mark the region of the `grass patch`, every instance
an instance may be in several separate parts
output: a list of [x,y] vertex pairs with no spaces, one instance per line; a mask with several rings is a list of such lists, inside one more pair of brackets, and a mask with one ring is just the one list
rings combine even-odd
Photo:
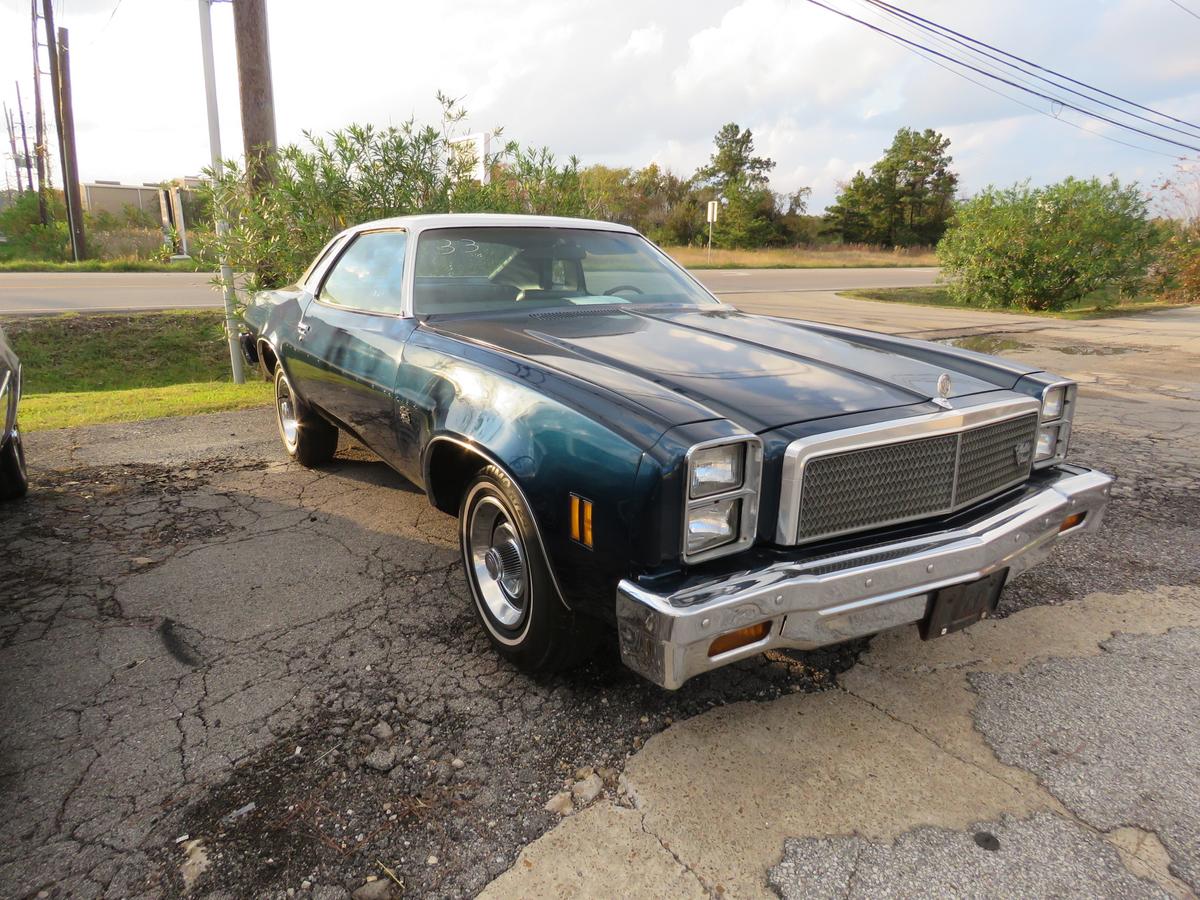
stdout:
[[1025,315],[1036,315],[1069,319],[1103,318],[1177,307],[1181,305],[1165,302],[1151,296],[1143,295],[1132,298],[1120,297],[1114,289],[1106,288],[1078,300],[1062,311],[1049,312],[1029,311],[1012,308],[1001,308],[959,303],[952,299],[944,286],[928,286],[849,290],[838,292],[842,296],[877,301],[894,302]]
[[213,266],[193,260],[183,260],[163,262],[151,260],[128,258],[102,260],[94,259],[77,262],[54,262],[42,260],[20,259],[0,261],[0,273],[41,272],[85,272],[89,273],[104,272],[119,273],[142,272],[204,272],[215,271]]
[[21,401],[20,422],[23,432],[111,422],[124,422],[155,418],[251,408],[270,404],[272,397],[272,384],[255,379],[241,385],[225,382],[184,383],[160,387],[105,391],[65,392],[46,394],[26,394]]
[[706,248],[681,246],[662,248],[681,264],[690,269],[788,268],[884,268],[938,266],[938,261],[935,253],[929,248],[907,248],[886,249],[874,247],[836,246],[804,248],[775,248],[744,250],[714,249],[710,259]]
[[221,311],[188,310],[167,312],[10,318],[0,323],[22,362],[24,378],[21,423],[25,431],[247,408],[271,403],[271,385],[255,379],[244,385],[233,385]]
[[220,381],[229,378],[229,358],[221,310],[186,311],[119,314],[69,314],[60,316],[11,318],[2,323],[8,338],[23,363],[26,393],[39,394],[62,392],[104,391],[165,386],[184,383]]

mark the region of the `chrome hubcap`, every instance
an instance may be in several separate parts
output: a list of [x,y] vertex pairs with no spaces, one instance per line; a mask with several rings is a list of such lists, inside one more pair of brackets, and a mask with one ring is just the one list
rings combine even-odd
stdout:
[[466,533],[468,554],[482,600],[493,618],[506,628],[516,628],[526,616],[529,585],[525,551],[520,537],[503,506],[493,497],[485,497],[474,507]]
[[278,383],[277,392],[277,410],[280,427],[285,441],[289,447],[294,446],[296,442],[298,431],[298,423],[294,401],[286,382],[281,379]]

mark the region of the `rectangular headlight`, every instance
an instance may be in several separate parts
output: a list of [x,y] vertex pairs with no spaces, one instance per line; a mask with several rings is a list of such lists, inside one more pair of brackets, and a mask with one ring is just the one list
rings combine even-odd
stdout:
[[1039,428],[1035,453],[1035,461],[1043,461],[1054,457],[1057,451],[1059,440],[1060,429],[1058,425],[1052,425]]
[[716,501],[689,509],[686,522],[686,549],[688,554],[694,554],[732,542],[738,538],[740,531],[741,498],[732,498]]
[[698,450],[692,454],[691,459],[689,494],[691,498],[696,499],[723,493],[740,488],[744,479],[745,443],[737,443]]
[[1044,394],[1042,400],[1042,410],[1041,417],[1043,421],[1051,421],[1059,419],[1065,410],[1067,389],[1063,384],[1047,390]]

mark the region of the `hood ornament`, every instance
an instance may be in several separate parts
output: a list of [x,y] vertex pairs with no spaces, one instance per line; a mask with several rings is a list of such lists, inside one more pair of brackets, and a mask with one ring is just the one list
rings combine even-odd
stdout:
[[934,403],[945,409],[950,409],[951,405],[947,399],[950,395],[953,387],[951,376],[947,373],[943,372],[938,378],[936,384],[937,391],[939,396],[935,398],[932,398]]

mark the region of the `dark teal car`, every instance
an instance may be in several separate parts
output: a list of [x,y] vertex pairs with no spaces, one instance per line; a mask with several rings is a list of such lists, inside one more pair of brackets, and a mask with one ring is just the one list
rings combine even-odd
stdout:
[[274,379],[279,433],[290,457],[309,467],[329,462],[344,430],[425,491],[434,507],[459,517],[463,562],[478,617],[498,651],[527,671],[560,667],[580,659],[605,628],[616,628],[625,664],[663,687],[674,688],[699,673],[775,647],[811,648],[910,624],[930,638],[970,625],[994,610],[1004,583],[1043,557],[1066,535],[1099,527],[1112,479],[1065,461],[1076,400],[1076,385],[1026,366],[954,348],[852,329],[744,314],[721,302],[633,229],[603,222],[523,216],[443,215],[399,218],[355,226],[332,239],[296,285],[254,296],[245,312],[245,355]]

